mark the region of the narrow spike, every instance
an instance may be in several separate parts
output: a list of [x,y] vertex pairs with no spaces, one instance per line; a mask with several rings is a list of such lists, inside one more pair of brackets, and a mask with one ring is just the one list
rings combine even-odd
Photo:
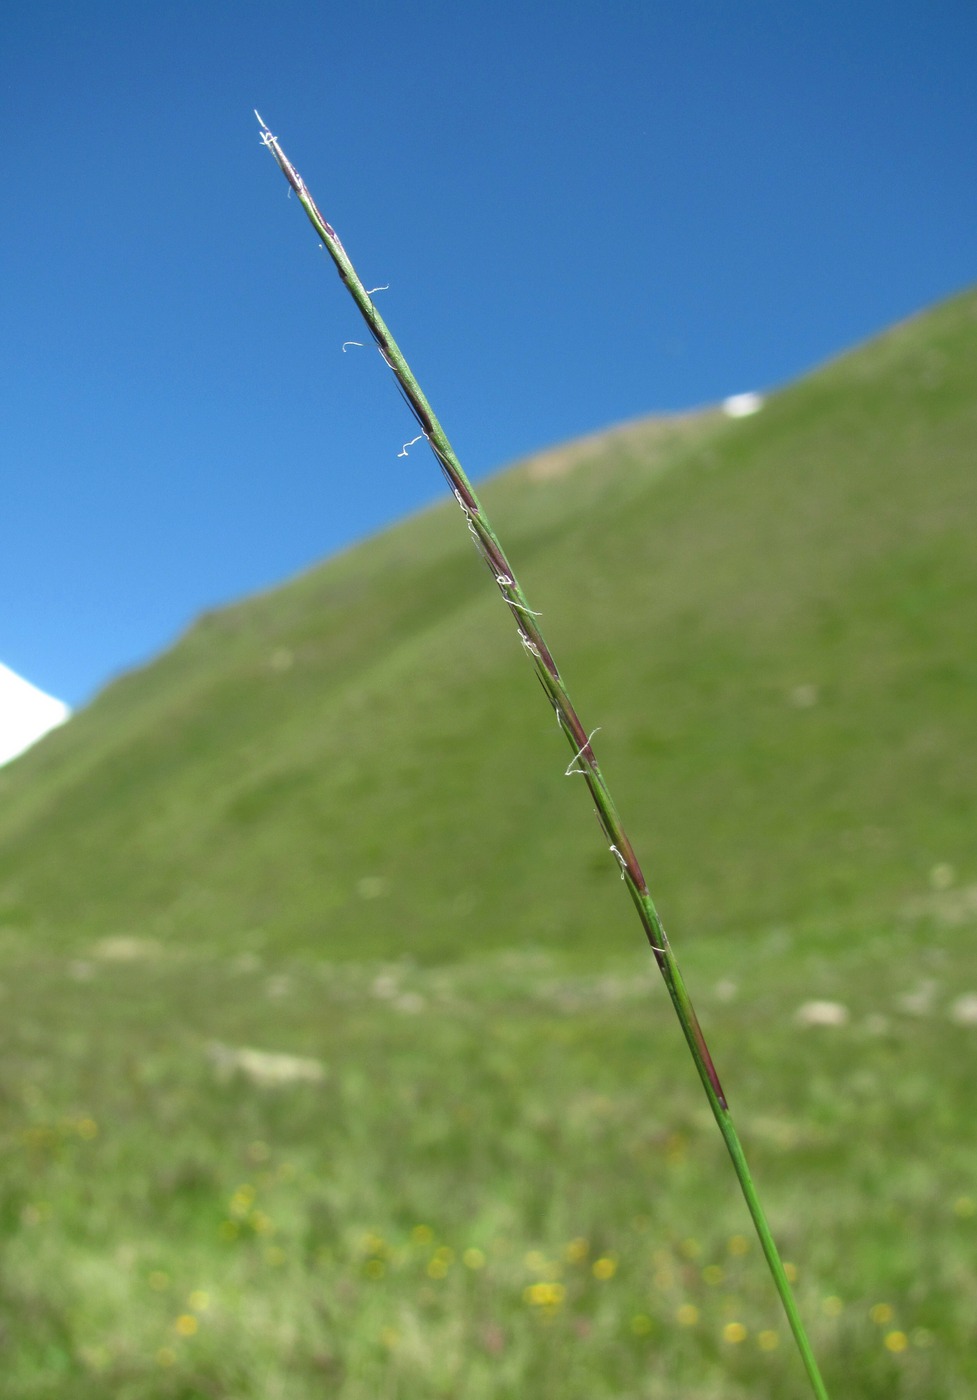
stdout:
[[479,500],[433,410],[350,261],[336,233],[320,213],[302,179],[256,110],[262,129],[262,142],[272,153],[346,285],[443,471],[482,555],[500,587],[516,621],[519,638],[532,661],[544,691],[557,712],[561,729],[574,751],[574,770],[584,777],[595,806],[598,822],[621,872],[664,981],[704,1089],[730,1157],[816,1400],[829,1398],[802,1321],[782,1261],[760,1201],[714,1063],[680,971],[639,864],[594,753],[587,730],[579,718],[531,608]]

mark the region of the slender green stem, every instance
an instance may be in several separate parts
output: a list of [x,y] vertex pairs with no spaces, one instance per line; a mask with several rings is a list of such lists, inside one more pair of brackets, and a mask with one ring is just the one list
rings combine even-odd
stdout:
[[464,514],[468,528],[514,618],[521,643],[528,654],[574,755],[567,772],[582,774],[593,799],[600,827],[618,864],[675,1009],[693,1059],[730,1156],[810,1382],[817,1400],[829,1399],[732,1120],[725,1095],[683,979],[632,846],[621,821],[591,745],[590,738],[578,716],[532,610],[476,494],[424,394],[354,268],[335,231],[322,216],[301,177],[257,112],[264,145],[270,150],[333,261],[430,446]]

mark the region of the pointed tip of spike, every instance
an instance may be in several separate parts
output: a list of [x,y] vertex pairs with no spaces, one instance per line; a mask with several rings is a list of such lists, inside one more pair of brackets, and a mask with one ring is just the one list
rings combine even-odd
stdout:
[[275,151],[275,139],[263,118],[255,107],[254,114],[261,128],[260,139],[262,145]]

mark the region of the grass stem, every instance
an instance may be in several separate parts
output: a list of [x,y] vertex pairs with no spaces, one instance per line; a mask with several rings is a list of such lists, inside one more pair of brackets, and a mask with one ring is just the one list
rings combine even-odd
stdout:
[[264,145],[270,150],[339,272],[441,468],[464,515],[468,527],[514,619],[521,643],[529,656],[574,755],[568,772],[582,773],[592,797],[602,832],[620,869],[670,997],[738,1179],[811,1386],[818,1400],[829,1398],[731,1117],[725,1094],[679,968],[633,848],[622,823],[591,744],[591,737],[577,714],[531,607],[473,488],[428,401],[355,270],[339,238],[318,209],[303,180],[257,112]]

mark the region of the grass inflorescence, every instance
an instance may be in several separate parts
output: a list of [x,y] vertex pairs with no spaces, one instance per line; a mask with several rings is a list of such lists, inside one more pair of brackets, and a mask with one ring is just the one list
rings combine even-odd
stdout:
[[595,730],[588,732],[577,713],[534,611],[475,491],[413,373],[359,277],[335,231],[320,213],[301,176],[285,155],[279,143],[259,116],[263,143],[270,150],[331,257],[342,280],[362,314],[367,327],[435,457],[459,505],[469,531],[515,621],[517,633],[573,753],[566,776],[579,774],[586,783],[602,832],[617,863],[667,989],[708,1100],[727,1149],[814,1394],[822,1400],[828,1395],[793,1295],[788,1276],[762,1206],[721,1083],[686,986],[633,847],[591,745]]

